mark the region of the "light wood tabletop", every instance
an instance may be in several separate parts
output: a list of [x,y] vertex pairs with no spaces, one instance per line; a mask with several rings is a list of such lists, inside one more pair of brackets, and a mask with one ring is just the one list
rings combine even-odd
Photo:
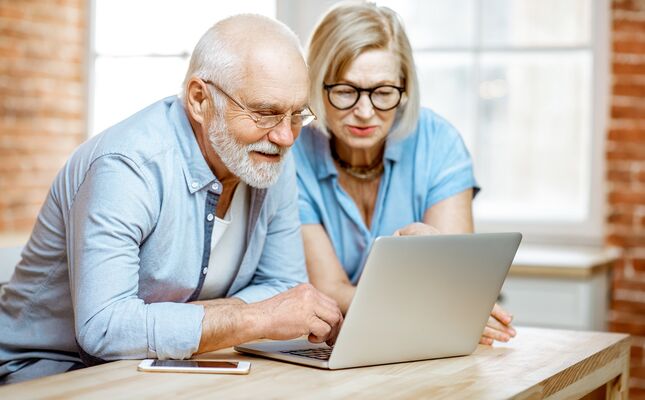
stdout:
[[138,361],[132,360],[115,362],[22,383],[0,387],[0,399],[160,399],[164,398],[219,399],[259,398],[263,399],[308,398],[314,399],[363,398],[502,399],[506,398],[535,399],[549,398],[556,399],[579,398],[599,387],[606,385],[608,398],[627,399],[627,382],[629,370],[630,339],[628,335],[614,333],[569,331],[533,328],[517,328],[518,336],[508,343],[492,346],[481,346],[470,356],[331,371],[323,370],[241,355],[229,349],[203,355],[199,358],[237,359],[252,361],[251,372],[247,375],[231,375],[137,372]]

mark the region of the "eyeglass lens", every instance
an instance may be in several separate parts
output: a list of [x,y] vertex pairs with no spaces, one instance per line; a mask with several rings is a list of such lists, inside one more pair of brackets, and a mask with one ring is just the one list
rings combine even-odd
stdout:
[[[272,128],[278,125],[287,115],[283,114],[278,115],[262,115],[257,119],[256,124],[259,128]],[[307,125],[312,122],[316,117],[312,114],[290,114],[290,122],[292,126],[298,127]]]
[[[211,85],[242,109],[255,121],[258,128],[272,128],[276,126],[287,116],[286,114],[264,115],[258,115],[246,108],[225,91],[212,81],[208,80],[204,80],[204,82]],[[299,127],[307,125],[317,117],[309,111],[309,113],[299,114],[291,114],[290,121],[292,126]]]

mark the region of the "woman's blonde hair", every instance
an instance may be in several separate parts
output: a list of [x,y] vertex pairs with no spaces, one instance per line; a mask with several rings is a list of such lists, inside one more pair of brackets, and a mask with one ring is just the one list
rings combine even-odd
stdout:
[[399,58],[401,79],[405,88],[405,93],[401,103],[396,110],[395,122],[389,134],[390,138],[402,138],[414,129],[418,118],[420,105],[418,84],[411,47],[400,18],[394,11],[386,7],[380,7],[372,3],[350,1],[352,2],[342,2],[330,9],[317,25],[310,39],[307,58],[310,74],[310,106],[317,116],[316,126],[322,133],[327,133],[327,124],[323,97],[324,93],[323,85],[337,82],[341,79],[354,60],[366,50],[390,50]]

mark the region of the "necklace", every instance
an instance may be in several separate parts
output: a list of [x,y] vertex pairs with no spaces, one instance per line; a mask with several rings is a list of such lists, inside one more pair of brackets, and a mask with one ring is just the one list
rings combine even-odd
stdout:
[[337,163],[339,167],[349,175],[360,180],[371,180],[382,174],[384,168],[383,159],[382,157],[378,157],[375,163],[369,166],[353,166],[349,163],[341,159],[337,153],[334,144],[330,142],[331,153],[332,157]]

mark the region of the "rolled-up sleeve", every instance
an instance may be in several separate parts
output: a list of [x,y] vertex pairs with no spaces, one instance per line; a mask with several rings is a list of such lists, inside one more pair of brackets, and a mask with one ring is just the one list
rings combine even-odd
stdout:
[[248,303],[260,301],[280,293],[293,287],[300,283],[306,282],[307,278],[298,207],[298,199],[293,159],[290,155],[286,161],[282,176],[274,189],[274,193],[279,193],[278,206],[273,214],[269,216],[267,227],[266,238],[259,263],[250,285],[233,295]]
[[474,176],[472,159],[459,133],[447,122],[440,120],[439,126],[435,128],[434,140],[429,142],[427,152],[429,159],[440,160],[436,170],[431,174],[432,178],[426,198],[426,209],[439,202],[466,190],[472,188],[474,196],[480,190]]
[[158,189],[137,164],[122,155],[105,155],[95,160],[77,191],[69,213],[67,239],[70,282],[74,311],[76,338],[83,351],[95,357],[106,360],[146,358],[173,358],[180,359],[189,357],[198,349],[204,312],[203,306],[168,302],[146,304],[139,296],[140,246],[155,227],[159,209]]

